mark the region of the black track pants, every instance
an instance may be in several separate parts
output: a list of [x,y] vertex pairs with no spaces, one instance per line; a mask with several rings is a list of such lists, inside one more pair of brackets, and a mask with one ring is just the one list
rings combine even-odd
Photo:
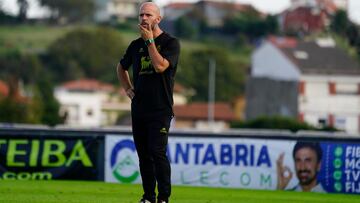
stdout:
[[157,182],[158,188],[158,199],[167,201],[171,193],[171,179],[170,181],[171,173],[170,163],[166,154],[168,139],[168,133],[172,116],[164,116],[153,118],[141,118],[133,116],[132,122],[133,128],[133,136],[139,159],[140,172],[141,174],[144,193],[143,197],[153,202],[155,202],[156,195],[155,190]]

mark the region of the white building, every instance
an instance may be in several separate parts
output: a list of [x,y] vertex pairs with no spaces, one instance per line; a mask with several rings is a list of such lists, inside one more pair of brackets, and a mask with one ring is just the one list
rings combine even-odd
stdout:
[[[124,125],[130,124],[131,120],[130,114],[131,108],[131,100],[126,95],[123,89],[117,90],[114,86],[94,80],[84,79],[80,80],[72,81],[63,84],[55,89],[55,96],[61,105],[60,112],[61,115],[66,117],[64,125],[76,127],[90,127],[109,126],[116,125],[119,121],[119,116],[121,116],[125,122]],[[191,96],[191,91],[178,84],[175,84],[174,91],[174,105],[183,105],[187,103],[187,97]]]
[[137,18],[138,14],[139,6],[146,0],[96,0],[96,5],[95,20],[98,22],[106,22],[114,19],[120,21],[124,21],[129,18]]
[[[271,114],[264,110],[273,107],[279,107],[270,111],[272,115],[283,115],[290,112],[287,116],[297,116],[291,111],[294,106],[299,119],[318,127],[326,125],[332,126],[350,133],[355,134],[360,134],[360,69],[359,64],[344,51],[337,47],[332,39],[318,39],[317,41],[305,42],[287,38],[281,38],[271,37],[260,46],[254,53],[252,57],[252,66],[250,78],[258,81],[257,84],[252,83],[248,89],[253,91],[247,93],[247,117],[252,118],[263,115]],[[287,87],[273,85],[284,89],[281,92],[274,89],[270,90],[260,86],[260,79],[271,81],[278,84],[283,83],[288,83]],[[269,95],[274,98],[268,100],[263,95]],[[275,103],[283,102],[283,105],[277,106]]]
[[94,80],[77,80],[68,82],[60,86],[55,89],[55,96],[61,105],[60,114],[65,115],[65,124],[69,126],[80,127],[94,127],[114,125],[116,122],[120,112],[130,112],[130,100],[123,94],[122,94],[111,85]]

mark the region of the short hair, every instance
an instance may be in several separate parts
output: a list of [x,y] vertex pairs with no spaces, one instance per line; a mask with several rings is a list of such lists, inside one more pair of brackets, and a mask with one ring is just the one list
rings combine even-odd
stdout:
[[145,5],[150,5],[154,7],[155,8],[155,12],[160,16],[162,16],[161,11],[161,10],[157,4],[153,2],[149,1],[142,3],[139,8],[141,11],[141,8]]
[[319,163],[322,159],[322,150],[320,144],[317,142],[306,142],[300,141],[296,143],[293,150],[293,157],[295,160],[295,155],[297,151],[303,148],[309,148],[315,152],[317,156],[317,162]]

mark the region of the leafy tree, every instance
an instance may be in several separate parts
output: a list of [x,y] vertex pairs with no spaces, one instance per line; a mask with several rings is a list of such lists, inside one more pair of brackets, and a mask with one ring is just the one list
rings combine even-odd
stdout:
[[224,29],[226,33],[233,34],[237,34],[241,33],[245,35],[250,39],[254,39],[271,33],[273,34],[277,32],[278,30],[278,24],[276,18],[273,16],[268,16],[268,17],[264,19],[259,16],[260,15],[255,14],[252,12],[246,12],[233,16],[231,16],[225,20]]
[[7,97],[5,98],[0,100],[0,122],[13,123],[28,123],[28,118],[27,113],[29,110],[27,103],[18,101],[12,97]]
[[266,30],[266,34],[277,34],[279,31],[279,26],[278,22],[277,17],[272,15],[268,15],[265,20]]
[[331,29],[335,32],[341,35],[345,36],[346,32],[347,29],[349,25],[349,21],[347,16],[347,12],[343,10],[340,10],[336,12],[334,17],[331,23]]
[[358,58],[360,58],[360,34],[358,25],[357,25],[349,20],[347,16],[347,12],[343,10],[338,10],[332,20],[331,25],[331,29],[336,33],[346,38],[351,46],[355,47],[355,48],[357,52]]
[[216,63],[216,85],[215,90],[216,94],[215,101],[231,101],[235,97],[242,93],[243,87],[244,74],[242,71],[243,66],[234,63],[230,60],[229,55],[226,51],[218,48],[210,48],[187,52],[182,50],[179,64],[177,78],[179,82],[187,87],[190,87],[194,89],[196,93],[192,99],[196,101],[207,101],[208,97],[208,83],[209,61],[210,59],[214,59]]
[[33,55],[25,54],[21,54],[20,50],[9,50],[0,56],[0,79],[6,81],[10,87],[10,89],[14,89],[14,92],[18,92],[18,86],[20,80],[26,84],[32,83],[39,77],[39,71],[43,68],[37,56]]
[[50,45],[48,52],[47,61],[48,65],[54,74],[56,81],[64,81],[76,79],[81,77],[96,78],[103,81],[116,83],[117,81],[115,74],[115,67],[120,55],[124,52],[124,47],[122,39],[118,32],[112,29],[106,28],[99,28],[95,30],[85,29],[78,29],[70,32]]
[[[52,95],[53,93],[52,85],[50,83],[50,79],[44,70],[37,56],[33,55],[22,54],[17,50],[11,50],[0,56],[0,65],[3,69],[0,69],[0,79],[4,80],[9,85],[9,95],[4,98],[0,98],[0,122],[21,123],[28,123],[37,124],[41,123],[50,125],[54,125],[62,122],[61,118],[58,116],[59,104]],[[26,96],[20,95],[20,89],[19,85],[20,81],[26,86]]]
[[93,0],[39,0],[40,4],[40,5],[48,7],[51,10],[53,18],[59,20],[59,19],[64,18],[69,22],[77,22],[91,19],[95,10],[95,1]]
[[[38,93],[38,99],[43,102],[41,106],[42,107],[41,112],[42,110],[41,119],[41,123],[44,124],[51,126],[54,126],[58,124],[63,123],[63,119],[59,116],[60,104],[56,99],[54,96],[54,86],[51,82],[50,77],[45,73],[44,72],[43,77],[39,78],[39,79],[36,84]],[[34,100],[37,101],[36,97]]]
[[197,32],[196,28],[192,24],[191,20],[190,20],[186,17],[181,17],[176,20],[174,25],[175,27],[175,32],[178,37],[188,39],[192,39],[196,36]]
[[19,6],[19,10],[18,19],[20,22],[24,22],[25,21],[27,17],[27,13],[29,6],[28,1],[26,0],[17,0],[17,2]]
[[346,35],[348,39],[349,43],[351,46],[355,46],[360,45],[360,34],[359,30],[360,28],[358,27],[353,23],[351,23],[348,27],[348,29],[346,31]]

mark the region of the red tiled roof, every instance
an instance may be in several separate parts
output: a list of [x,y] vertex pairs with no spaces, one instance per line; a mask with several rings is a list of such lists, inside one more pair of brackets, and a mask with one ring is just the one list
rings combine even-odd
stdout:
[[115,90],[114,86],[110,84],[104,83],[101,82],[93,79],[79,79],[81,80],[70,81],[63,84],[62,87],[69,90],[73,90],[92,91],[105,91],[110,92]]
[[[195,120],[206,120],[208,117],[208,104],[206,103],[191,103],[193,104],[179,105],[175,105],[174,107],[174,111],[176,118],[182,119]],[[215,111],[215,120],[221,120],[230,121],[235,119],[235,116],[229,104],[225,103],[217,103],[214,105]]]
[[175,2],[173,3],[168,4],[164,7],[166,8],[179,9],[184,9],[191,8],[193,5],[193,3],[187,3],[179,2]]
[[8,85],[4,82],[0,80],[0,95],[4,96],[8,96],[9,90]]
[[175,83],[174,86],[174,92],[178,93],[182,93],[186,91],[186,88],[180,84],[179,83]]
[[[0,96],[8,97],[9,95],[9,90],[10,92],[9,88],[8,84],[7,84],[3,81],[0,80]],[[14,101],[22,103],[25,103],[29,101],[29,98],[26,97],[21,95],[18,89],[17,91],[13,96],[12,94],[12,99],[14,99]]]

